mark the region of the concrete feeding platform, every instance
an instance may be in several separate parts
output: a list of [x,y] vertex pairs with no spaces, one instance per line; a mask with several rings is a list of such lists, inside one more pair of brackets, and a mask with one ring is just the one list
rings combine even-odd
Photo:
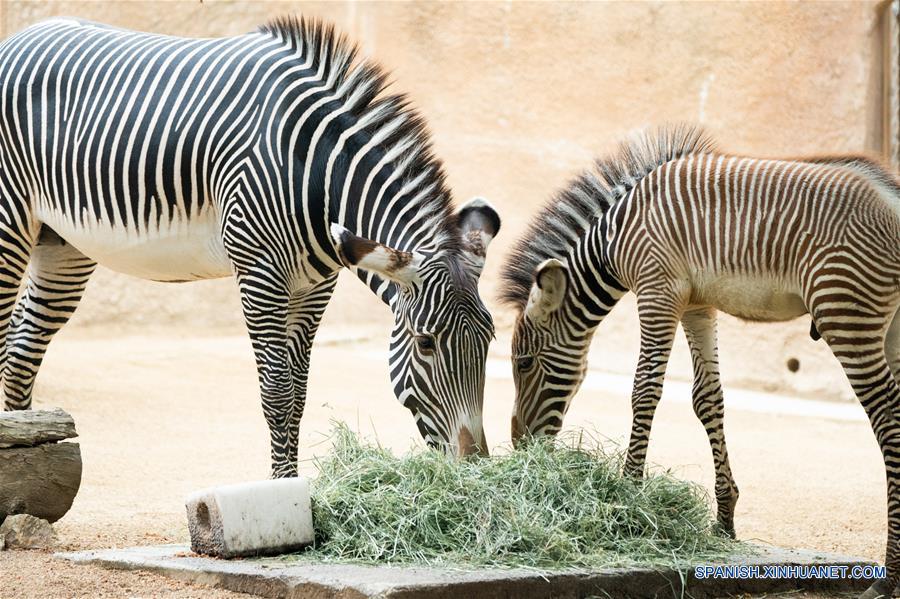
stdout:
[[[273,598],[358,599],[444,599],[464,597],[474,599],[532,599],[557,598],[574,599],[594,596],[627,599],[676,597],[709,598],[741,593],[768,593],[800,589],[826,591],[863,591],[873,581],[864,579],[786,578],[695,578],[693,571],[681,572],[674,569],[618,568],[572,572],[507,569],[462,569],[400,566],[370,566],[313,562],[309,560],[287,561],[277,558],[226,560],[194,556],[187,545],[164,545],[56,554],[61,558],[77,563],[94,564],[112,568],[154,571],[180,580]],[[847,566],[848,575],[853,566],[873,565],[871,561],[826,553],[759,546],[757,555],[735,558],[722,565],[773,566]]]

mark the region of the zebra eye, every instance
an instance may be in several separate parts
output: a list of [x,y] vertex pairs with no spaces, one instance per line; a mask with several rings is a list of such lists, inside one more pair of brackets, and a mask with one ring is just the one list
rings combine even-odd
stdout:
[[429,352],[435,349],[435,343],[433,337],[429,335],[416,335],[416,343],[418,347],[421,351]]
[[523,356],[516,360],[517,364],[517,368],[521,371],[525,371],[531,368],[534,362],[534,358],[531,356]]

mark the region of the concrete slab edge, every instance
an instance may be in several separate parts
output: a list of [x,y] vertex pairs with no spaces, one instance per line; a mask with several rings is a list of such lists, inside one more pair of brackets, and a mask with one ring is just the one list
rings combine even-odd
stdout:
[[[337,564],[284,563],[273,560],[221,560],[190,556],[187,545],[161,546],[55,554],[71,562],[100,565],[108,568],[152,571],[183,581],[268,597],[324,599],[446,599],[463,597],[475,599],[571,599],[593,596],[621,599],[672,598],[704,599],[744,593],[770,593],[797,590],[820,591],[862,591],[873,581],[862,579],[707,578],[698,581],[691,571],[683,573],[675,569],[617,568],[591,572],[535,572],[520,570],[482,570],[460,571],[415,567],[380,567]],[[733,562],[750,565],[834,565],[839,566],[874,565],[866,560],[815,552],[769,548],[764,555]]]

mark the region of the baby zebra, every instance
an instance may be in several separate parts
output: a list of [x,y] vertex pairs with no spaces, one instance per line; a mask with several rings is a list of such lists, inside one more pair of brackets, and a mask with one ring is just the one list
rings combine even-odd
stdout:
[[719,154],[708,136],[695,128],[676,127],[637,137],[572,182],[537,217],[513,251],[503,271],[503,300],[519,309],[511,348],[517,397],[512,420],[512,439],[558,433],[570,402],[585,375],[587,353],[595,329],[628,290],[636,292],[642,343],[632,394],[633,421],[625,468],[628,474],[642,476],[653,415],[661,395],[664,373],[679,321],[683,326],[694,362],[693,409],[708,433],[715,466],[719,526],[731,536],[738,491],[731,473],[723,429],[723,398],[717,358],[716,309],[750,321],[787,321],[808,313],[842,366],[870,420],[886,463],[888,487],[887,580],[880,580],[866,595],[890,594],[900,579],[900,427],[897,423],[900,319],[894,318],[900,304],[900,187],[895,177],[873,161],[858,156],[774,161]]

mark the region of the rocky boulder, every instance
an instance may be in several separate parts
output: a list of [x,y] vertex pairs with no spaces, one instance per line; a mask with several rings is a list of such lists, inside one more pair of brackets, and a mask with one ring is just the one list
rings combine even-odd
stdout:
[[58,543],[58,538],[51,525],[45,520],[26,514],[17,514],[19,515],[8,516],[0,527],[0,549],[53,549]]

